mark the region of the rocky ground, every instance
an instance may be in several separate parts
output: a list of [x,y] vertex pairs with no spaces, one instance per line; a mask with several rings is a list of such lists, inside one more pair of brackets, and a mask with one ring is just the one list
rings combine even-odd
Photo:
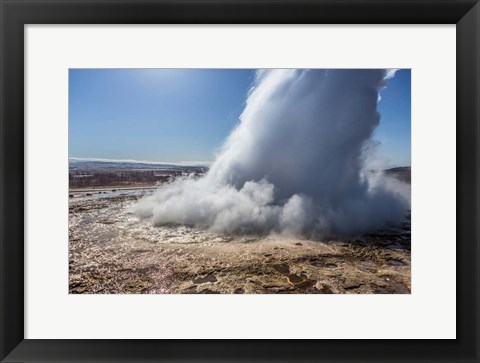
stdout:
[[299,240],[277,236],[249,236],[239,237],[218,235],[191,227],[181,226],[154,227],[143,221],[139,221],[130,211],[131,206],[143,195],[152,191],[144,190],[118,191],[112,192],[78,193],[70,196],[69,219],[69,292],[75,294],[92,293],[181,293],[196,294],[229,293],[241,294],[274,293],[353,294],[378,293],[410,293],[411,250],[410,245],[410,216],[406,217],[400,225],[347,241],[332,240],[324,241]]

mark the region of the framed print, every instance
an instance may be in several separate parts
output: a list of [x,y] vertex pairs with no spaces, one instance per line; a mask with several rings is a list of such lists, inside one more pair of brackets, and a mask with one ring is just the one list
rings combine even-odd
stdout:
[[479,8],[478,1],[235,2],[103,1],[2,1],[1,184],[1,361],[367,361],[478,361],[478,244]]
[[[69,155],[93,152],[113,139],[108,149],[141,157],[140,150],[158,150],[158,154],[186,158],[162,162],[115,159],[69,157],[69,293],[76,294],[170,293],[175,294],[348,294],[410,293],[410,128],[410,69],[383,70],[373,69],[127,69],[69,69]],[[384,124],[393,123],[395,118],[403,120],[390,136],[399,147],[389,152],[388,164],[380,165],[370,134],[373,129],[380,135]],[[247,95],[245,109],[232,120],[240,120],[228,135],[217,135],[226,140],[212,160],[210,154],[218,141],[208,141],[229,118],[216,107],[221,102],[229,112]],[[92,114],[101,114],[107,102],[113,125],[99,119],[92,121]],[[139,80],[136,92],[118,94],[108,85],[125,88],[135,87],[132,80]],[[135,114],[141,109],[142,116],[133,124],[130,117],[121,117],[129,110]],[[335,101],[350,106],[350,111],[336,114],[333,110],[342,109]],[[159,96],[136,98],[143,90]],[[152,145],[145,145],[151,132],[163,135],[151,139]],[[368,217],[359,218],[357,204]],[[232,97],[223,101],[219,96],[228,92]],[[383,123],[378,125],[378,112],[383,112]],[[94,141],[95,136],[86,130],[105,135]],[[170,126],[172,116],[177,119],[173,131]],[[134,139],[142,139],[143,148],[136,144]],[[368,169],[385,170],[382,175]],[[206,86],[210,91],[201,96]]]

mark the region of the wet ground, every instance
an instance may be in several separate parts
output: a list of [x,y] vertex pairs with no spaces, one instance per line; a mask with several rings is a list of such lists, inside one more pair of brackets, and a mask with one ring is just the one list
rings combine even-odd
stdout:
[[123,294],[164,293],[210,294],[215,293],[245,294],[270,293],[356,294],[373,293],[410,293],[410,263],[411,257],[410,216],[406,217],[400,225],[346,241],[333,240],[317,241],[295,239],[278,236],[224,236],[185,226],[154,227],[144,221],[140,221],[130,210],[135,201],[153,190],[144,189],[76,193],[70,195],[69,222],[69,293],[119,293]]

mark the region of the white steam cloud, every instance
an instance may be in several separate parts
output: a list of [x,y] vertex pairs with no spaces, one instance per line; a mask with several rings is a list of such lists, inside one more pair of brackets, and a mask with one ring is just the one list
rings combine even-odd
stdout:
[[238,126],[229,136],[207,174],[198,180],[182,179],[161,187],[151,196],[144,198],[134,208],[139,217],[150,219],[154,225],[177,224],[193,225],[224,233],[284,233],[302,236],[319,236],[355,234],[381,227],[387,223],[399,221],[409,207],[409,188],[385,177],[364,171],[365,155],[373,132],[380,119],[377,109],[378,93],[393,74],[390,70],[322,70],[279,69],[259,71],[250,92]]

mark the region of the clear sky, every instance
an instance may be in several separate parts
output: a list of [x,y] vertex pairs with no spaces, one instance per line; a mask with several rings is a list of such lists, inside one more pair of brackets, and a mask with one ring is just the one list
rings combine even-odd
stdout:
[[[184,69],[71,69],[69,73],[69,156],[81,158],[120,159],[172,162],[212,161],[220,146],[237,123],[254,77],[255,70],[206,70]],[[382,92],[378,108],[381,115],[381,122],[375,133],[375,139],[381,142],[380,155],[389,160],[390,166],[410,165],[410,70],[399,70]]]
[[381,100],[378,106],[378,110],[381,116],[380,124],[375,131],[373,138],[381,142],[379,152],[384,157],[388,159],[391,166],[406,166],[411,164],[411,69],[404,69],[396,72],[395,77],[389,80],[386,88],[381,93]]

